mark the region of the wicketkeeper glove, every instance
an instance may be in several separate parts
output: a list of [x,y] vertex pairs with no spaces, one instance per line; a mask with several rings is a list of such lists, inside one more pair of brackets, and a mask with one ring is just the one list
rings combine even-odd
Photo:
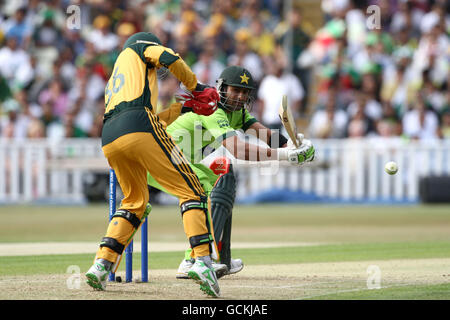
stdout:
[[310,140],[304,139],[300,147],[296,149],[282,148],[277,148],[278,160],[281,161],[287,161],[294,165],[300,165],[306,162],[310,162],[314,160],[315,154],[315,150]]
[[192,108],[192,111],[197,114],[207,116],[213,114],[217,110],[220,97],[216,89],[211,87],[207,87],[200,91],[187,92],[184,94],[175,95],[176,101],[182,103],[184,107]]
[[[297,142],[299,147],[301,146],[304,138],[304,135],[302,133],[298,133],[297,136]],[[289,137],[287,144],[287,148],[292,149],[293,149],[297,148],[293,141]]]

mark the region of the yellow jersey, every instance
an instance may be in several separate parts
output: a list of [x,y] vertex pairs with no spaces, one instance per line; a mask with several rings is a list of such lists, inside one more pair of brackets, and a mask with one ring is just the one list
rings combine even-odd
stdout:
[[[155,43],[136,43],[124,49],[119,55],[116,61],[111,75],[105,87],[105,104],[104,125],[102,133],[102,146],[125,134],[133,132],[145,132],[149,130],[145,107],[155,114],[158,97],[158,88],[157,69],[165,67],[192,92],[197,87],[197,79],[195,75],[182,58],[171,49]],[[120,116],[121,120],[110,123],[109,119],[115,118],[125,111],[136,111],[132,114],[127,112],[127,115]]]

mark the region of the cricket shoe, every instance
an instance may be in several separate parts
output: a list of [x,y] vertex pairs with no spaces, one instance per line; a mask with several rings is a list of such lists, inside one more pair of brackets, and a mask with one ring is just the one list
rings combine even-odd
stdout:
[[[176,278],[179,279],[189,279],[188,273],[191,269],[195,262],[195,259],[188,259],[190,260],[183,259],[179,266],[179,267],[176,274]],[[216,273],[216,275],[218,279],[225,275],[228,270],[227,266],[224,264],[217,263],[213,262],[212,265]]]
[[188,272],[188,276],[199,284],[200,284],[200,289],[210,296],[215,297],[220,297],[220,289],[217,278],[215,272],[213,268],[209,268],[202,260],[197,259],[190,270]]
[[106,281],[109,274],[109,272],[104,265],[100,262],[96,261],[92,267],[91,265],[91,267],[85,275],[87,279],[87,284],[96,290],[102,290],[102,291],[106,289]]
[[189,279],[188,273],[191,269],[195,262],[195,259],[192,258],[188,260],[184,259],[182,261],[180,264],[176,274],[176,278],[179,279]]
[[[241,259],[231,259],[230,263],[230,267],[224,275],[229,275],[234,274],[241,271],[243,269],[244,265]],[[219,279],[219,276],[218,277]]]

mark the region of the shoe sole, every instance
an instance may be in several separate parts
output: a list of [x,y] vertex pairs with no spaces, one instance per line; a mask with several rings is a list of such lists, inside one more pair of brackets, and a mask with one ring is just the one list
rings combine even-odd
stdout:
[[225,273],[225,275],[229,275],[237,273],[241,271],[244,267],[243,263],[242,266],[238,269],[233,269]]
[[177,279],[190,279],[187,273],[177,273],[176,276]]
[[219,279],[226,275],[227,275],[228,270],[227,270],[226,266],[225,268],[223,268],[215,270],[217,279]]
[[[215,269],[217,279],[219,279],[224,276],[227,275],[227,268],[225,267],[223,268]],[[188,275],[188,273],[181,273],[181,272],[176,274],[176,279],[190,279],[190,277]]]
[[90,286],[96,290],[103,291],[105,290],[94,274],[86,274],[86,279],[87,277],[86,283]]
[[220,297],[220,294],[216,293],[214,289],[211,286],[208,281],[204,280],[202,280],[200,276],[194,271],[189,271],[188,274],[189,278],[193,279],[196,283],[200,285],[200,289],[208,295],[212,296],[213,297]]

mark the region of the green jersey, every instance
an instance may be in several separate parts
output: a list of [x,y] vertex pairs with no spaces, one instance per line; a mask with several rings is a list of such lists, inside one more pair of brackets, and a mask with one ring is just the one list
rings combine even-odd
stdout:
[[234,135],[237,135],[236,131],[241,129],[245,131],[253,124],[258,121],[245,109],[232,112],[227,112],[220,108],[209,116],[204,116],[189,112],[184,114],[167,127],[167,132],[174,138],[176,143],[182,150],[185,156],[193,163],[199,163],[203,158],[203,148],[210,145],[214,148],[218,148],[225,139]]

